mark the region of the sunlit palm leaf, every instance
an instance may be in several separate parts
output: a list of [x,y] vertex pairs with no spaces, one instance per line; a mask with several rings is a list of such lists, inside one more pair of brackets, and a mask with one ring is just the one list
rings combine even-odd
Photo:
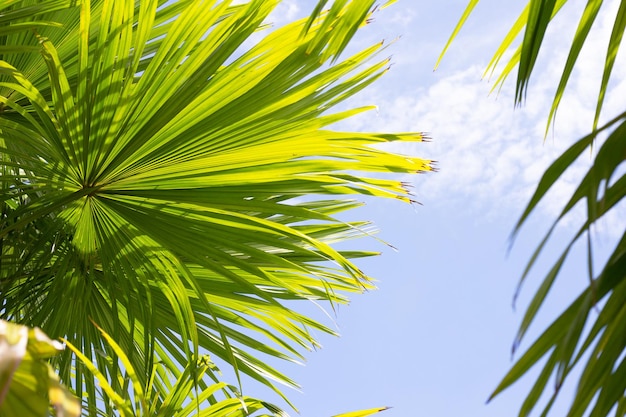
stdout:
[[[301,349],[317,345],[311,331],[333,332],[329,328],[294,311],[288,300],[324,300],[343,304],[347,293],[372,288],[370,281],[350,259],[373,254],[360,251],[338,251],[330,244],[370,233],[365,223],[337,221],[336,215],[357,205],[353,202],[328,198],[320,201],[319,195],[363,194],[412,201],[401,182],[373,177],[376,172],[412,173],[431,170],[430,161],[387,153],[372,145],[393,141],[422,141],[420,133],[390,134],[335,132],[327,127],[367,108],[332,114],[328,109],[369,85],[388,69],[387,59],[364,66],[383,47],[379,43],[342,61],[338,56],[358,27],[363,25],[372,2],[343,2],[318,16],[278,28],[252,47],[241,48],[280,1],[255,0],[235,7],[226,2],[185,1],[165,6],[162,1],[84,1],[64,14],[64,37],[55,39],[53,29],[43,28],[35,35],[47,70],[45,78],[25,72],[20,64],[33,66],[35,58],[17,62],[1,61],[4,112],[0,118],[3,163],[2,286],[6,317],[43,326],[50,335],[65,337],[86,359],[93,360],[102,375],[118,375],[117,355],[90,322],[92,318],[120,345],[144,387],[156,360],[175,373],[205,350],[266,385],[296,383],[266,363],[264,354],[292,360],[300,358]],[[95,411],[96,387],[89,371],[78,365],[73,375],[71,354],[59,362],[61,374]],[[110,389],[120,393],[121,382],[113,377]]]
[[[49,77],[43,58],[39,52],[40,48],[38,36],[42,34],[55,46],[68,78],[73,86],[77,83],[78,61],[77,49],[79,44],[85,45],[84,38],[91,39],[90,48],[95,48],[99,25],[85,25],[86,21],[98,22],[102,16],[103,0],[91,0],[89,16],[82,20],[82,27],[80,17],[82,0],[56,0],[43,2],[32,0],[16,0],[1,3],[0,28],[0,58],[19,68],[47,99],[50,95]],[[175,2],[159,0],[157,10],[149,30],[149,44],[140,46],[143,50],[143,54],[134,53],[135,58],[140,59],[139,70],[143,69],[150,62],[151,56],[159,46],[164,34],[168,32],[174,19],[192,0],[179,0]],[[23,98],[14,90],[9,89],[2,93],[18,101]],[[226,9],[231,11],[241,6],[231,6]],[[135,12],[139,14],[139,6],[135,5]],[[84,58],[88,54],[81,54]]]

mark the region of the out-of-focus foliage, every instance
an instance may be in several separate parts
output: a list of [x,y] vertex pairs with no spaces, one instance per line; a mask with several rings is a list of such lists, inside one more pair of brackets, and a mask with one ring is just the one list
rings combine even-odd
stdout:
[[46,360],[62,351],[64,347],[57,341],[52,341],[38,328],[34,329],[0,320],[0,414],[4,417],[47,417],[51,408],[57,417],[76,417],[80,415],[80,407],[76,398],[61,385],[57,376]]
[[[560,214],[535,251],[522,277],[523,282],[559,222],[573,210],[577,203],[582,202],[586,208],[586,217],[573,238],[565,247],[548,272],[529,305],[514,343],[514,349],[518,346],[537,314],[574,244],[580,240],[585,241],[588,248],[588,265],[589,285],[522,355],[491,396],[497,395],[524,375],[537,363],[543,363],[543,368],[518,415],[525,416],[534,408],[543,392],[550,391],[548,384],[550,378],[555,378],[555,387],[542,415],[548,413],[564,382],[574,367],[582,361],[582,372],[568,416],[606,416],[611,412],[620,417],[626,415],[626,235],[623,229],[614,250],[603,265],[594,264],[592,228],[595,222],[607,215],[616,215],[623,222],[623,201],[626,194],[626,177],[624,171],[626,156],[626,111],[599,127],[599,119],[605,98],[610,94],[609,83],[626,25],[626,1],[619,1],[607,48],[598,96],[595,115],[590,124],[592,131],[569,148],[546,170],[532,198],[515,227],[514,237],[543,198],[550,198],[549,191],[565,171],[583,154],[592,151],[595,155],[593,162]],[[495,86],[500,85],[513,70],[517,70],[516,103],[521,103],[525,99],[529,81],[537,59],[541,57],[542,43],[553,17],[567,4],[567,0],[531,0],[506,36],[489,65],[488,72],[492,71],[517,37],[523,33],[523,40],[503,69]],[[550,124],[555,115],[581,51],[597,18],[607,6],[608,2],[588,0],[579,21],[548,118]],[[478,1],[470,2],[450,41],[454,38]],[[598,144],[595,139],[600,136],[603,140]]]

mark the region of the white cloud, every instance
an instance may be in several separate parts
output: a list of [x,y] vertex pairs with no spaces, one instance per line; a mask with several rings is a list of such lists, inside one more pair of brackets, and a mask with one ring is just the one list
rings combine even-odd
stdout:
[[543,147],[538,133],[540,122],[525,109],[513,109],[511,95],[488,96],[489,84],[478,81],[482,72],[482,67],[475,66],[439,80],[427,89],[413,91],[390,101],[379,103],[380,109],[378,118],[363,119],[363,129],[386,131],[428,131],[435,139],[429,144],[405,144],[393,147],[395,151],[416,155],[424,155],[439,160],[440,173],[418,178],[416,187],[422,199],[434,202],[440,200],[470,201],[474,208],[482,211],[487,206],[493,206],[494,196],[500,201],[518,208],[529,192],[528,186],[534,183],[549,161],[560,149],[549,143]]

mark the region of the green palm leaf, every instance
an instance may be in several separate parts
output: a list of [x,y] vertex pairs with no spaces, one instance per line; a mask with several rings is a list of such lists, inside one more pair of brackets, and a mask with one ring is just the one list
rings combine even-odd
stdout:
[[[378,172],[414,173],[431,170],[431,161],[386,152],[373,145],[395,141],[423,141],[419,133],[380,134],[332,131],[328,126],[370,108],[331,113],[332,107],[371,84],[388,69],[388,60],[376,60],[381,43],[341,60],[339,56],[359,26],[365,23],[373,2],[336,2],[328,11],[277,29],[247,50],[242,45],[259,29],[279,1],[255,0],[246,3],[185,1],[176,2],[120,0],[104,2],[80,1],[75,7],[40,17],[44,21],[60,21],[63,29],[40,27],[30,40],[40,45],[41,56],[25,51],[4,57],[0,64],[3,112],[0,117],[2,167],[2,271],[3,317],[41,326],[52,336],[65,338],[106,377],[119,374],[119,354],[89,322],[93,320],[118,343],[141,384],[153,390],[165,387],[163,378],[148,384],[155,363],[162,363],[169,372],[180,372],[205,350],[278,392],[276,382],[294,386],[295,382],[265,362],[266,355],[298,361],[302,350],[317,345],[312,331],[333,331],[294,310],[292,300],[347,302],[346,294],[372,288],[371,280],[350,260],[372,252],[336,250],[333,243],[371,233],[364,222],[344,223],[336,216],[358,205],[343,195],[369,195],[412,201],[401,182],[377,177]],[[89,369],[74,365],[73,355],[65,353],[57,363],[61,376],[95,411],[96,385]],[[111,391],[121,392],[123,382],[110,378]]]

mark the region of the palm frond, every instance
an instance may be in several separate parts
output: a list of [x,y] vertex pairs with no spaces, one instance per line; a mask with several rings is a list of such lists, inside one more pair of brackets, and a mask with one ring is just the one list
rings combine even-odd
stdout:
[[[177,2],[120,0],[104,2],[93,0],[56,14],[64,29],[43,27],[33,35],[43,58],[31,54],[5,55],[0,63],[3,112],[0,116],[3,219],[1,224],[3,317],[40,326],[54,337],[64,337],[105,376],[118,375],[119,355],[91,324],[92,319],[120,346],[144,387],[157,361],[170,372],[180,372],[205,350],[258,381],[280,391],[275,382],[293,386],[297,383],[265,362],[266,355],[295,361],[317,344],[312,331],[333,332],[330,328],[295,311],[292,300],[346,303],[346,295],[372,288],[371,280],[350,259],[373,254],[357,250],[337,251],[334,243],[370,233],[363,222],[345,223],[337,215],[358,205],[344,195],[371,195],[411,202],[411,197],[400,181],[378,178],[377,172],[414,173],[431,170],[431,161],[386,152],[372,145],[395,141],[423,141],[421,133],[388,134],[334,131],[328,126],[370,108],[331,113],[332,107],[363,89],[387,72],[388,60],[377,58],[382,43],[340,60],[348,41],[367,20],[370,8],[359,2],[336,2],[330,10],[277,29],[249,48],[245,42],[257,31],[280,0],[254,0],[234,6],[228,1],[191,1]],[[66,351],[58,361],[61,376],[95,411],[96,385],[91,370],[76,364],[74,355]],[[114,378],[109,381],[112,390],[120,393],[124,383]],[[45,63],[44,71],[33,69],[38,58]]]

